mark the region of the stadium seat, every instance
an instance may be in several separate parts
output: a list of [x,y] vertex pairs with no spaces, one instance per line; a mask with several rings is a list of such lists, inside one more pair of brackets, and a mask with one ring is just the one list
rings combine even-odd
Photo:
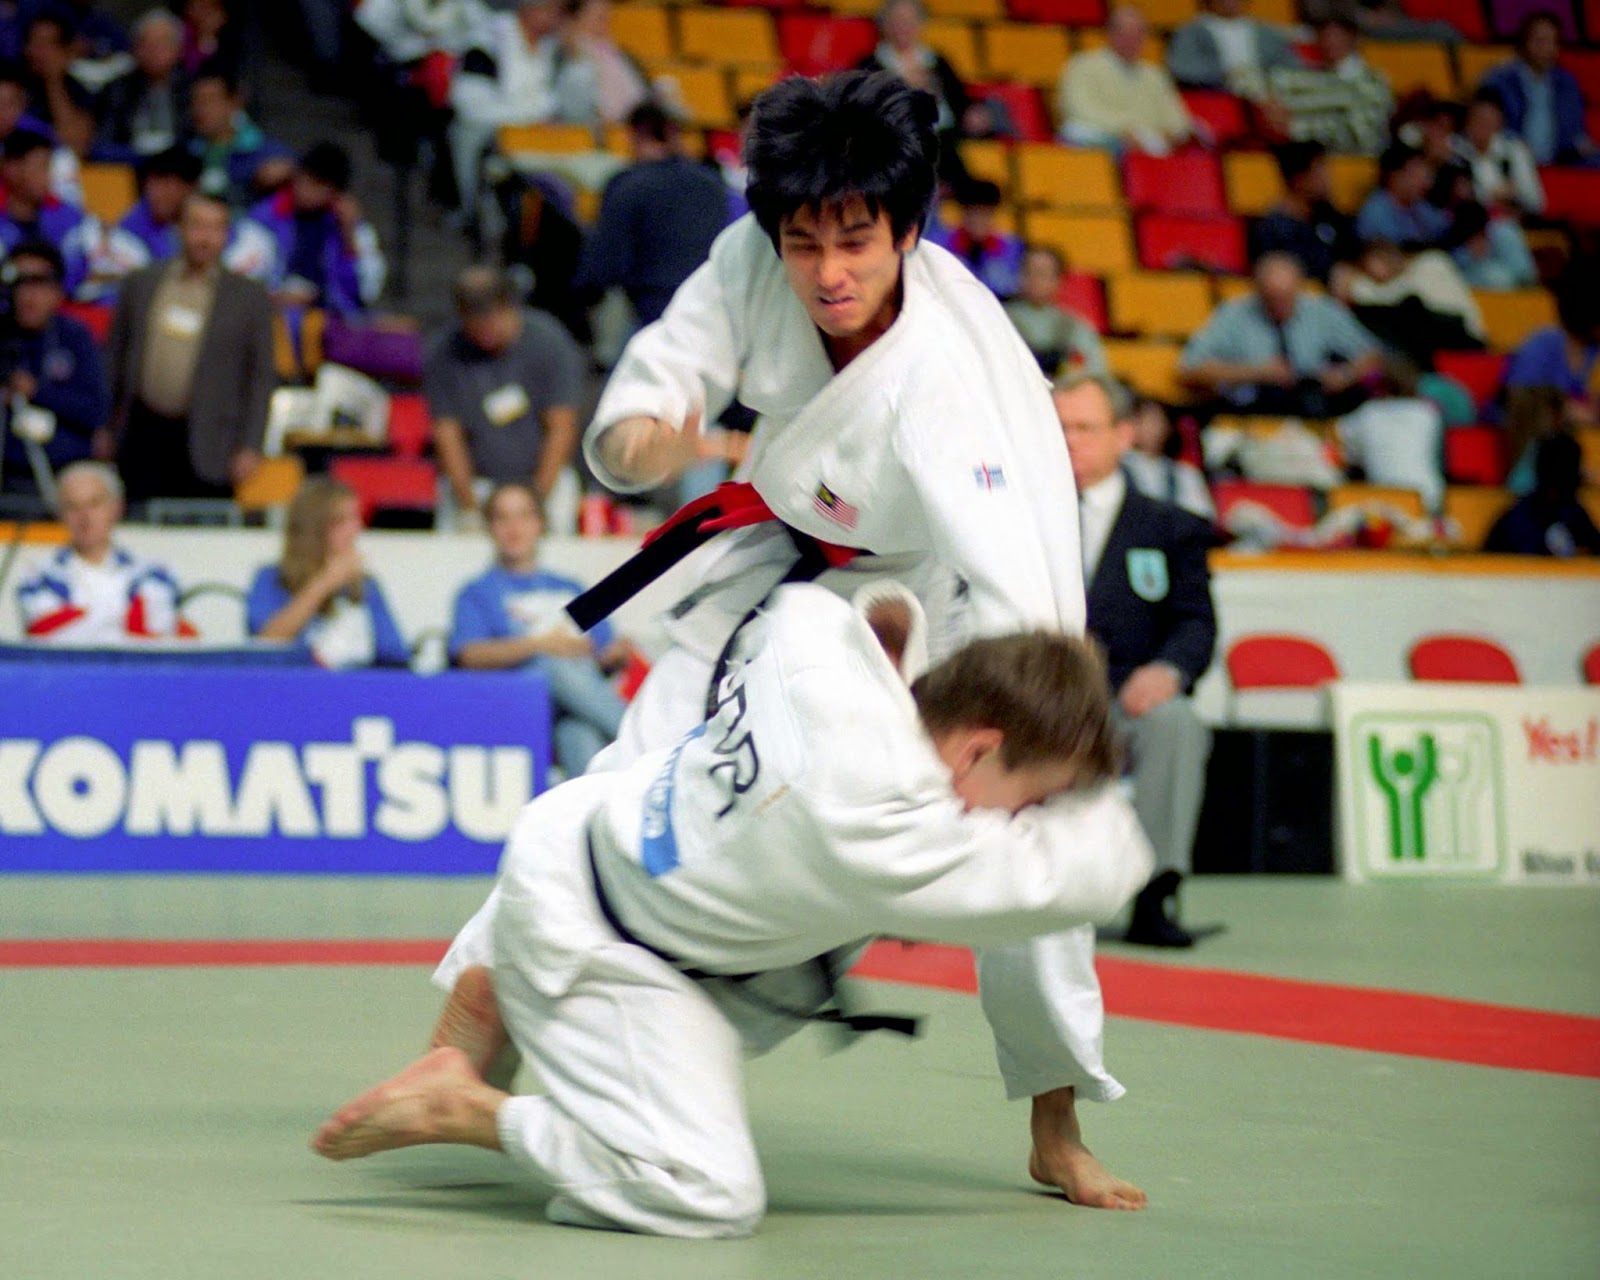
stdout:
[[1059,27],[1031,24],[993,23],[982,31],[983,63],[987,78],[1054,89],[1069,53],[1066,31]]
[[1182,349],[1175,345],[1156,341],[1109,339],[1104,343],[1108,366],[1111,372],[1138,392],[1168,404],[1182,403],[1189,398],[1189,392],[1176,375]]
[[292,454],[281,456],[264,458],[247,480],[236,488],[233,501],[244,513],[255,513],[286,505],[294,498],[305,478],[305,468],[301,458]]
[[1387,78],[1397,99],[1420,88],[1440,99],[1453,100],[1457,97],[1456,76],[1447,50],[1443,45],[1434,43],[1362,40],[1359,45],[1363,59]]
[[1506,61],[1513,56],[1514,51],[1509,45],[1501,44],[1492,45],[1470,44],[1457,47],[1457,61],[1463,93],[1470,94],[1490,69]]
[[417,393],[399,393],[391,396],[387,438],[390,447],[396,456],[404,458],[421,458],[431,443],[431,416],[425,396]]
[[927,12],[937,18],[964,18],[984,21],[997,19],[1003,16],[1005,11],[1003,0],[923,0]]
[[827,0],[825,7],[832,10],[835,14],[875,17],[881,8],[882,0]]
[[1117,215],[1071,214],[1050,210],[1028,212],[1023,220],[1026,239],[1056,248],[1064,257],[1070,270],[1104,276],[1132,270],[1135,266],[1132,239],[1125,219]]
[[1226,665],[1230,683],[1235,690],[1287,689],[1315,689],[1340,678],[1339,668],[1332,654],[1318,642],[1309,638],[1285,634],[1260,634],[1241,637],[1228,646]]
[[1105,334],[1108,328],[1107,310],[1104,289],[1099,277],[1084,273],[1070,271],[1064,274],[1061,289],[1057,296],[1058,303],[1089,323],[1101,334]]
[[1566,48],[1559,57],[1560,64],[1572,73],[1579,82],[1584,98],[1591,103],[1600,95],[1600,51],[1590,49]]
[[1365,156],[1333,155],[1329,157],[1330,199],[1335,206],[1348,213],[1355,213],[1377,184],[1377,164],[1374,158]]
[[1060,209],[1116,209],[1121,207],[1121,192],[1114,164],[1108,153],[1097,150],[1077,150],[1046,143],[1024,143],[1015,148],[1019,200],[1026,205],[1042,205]]
[[780,53],[790,68],[800,75],[812,76],[853,67],[874,49],[878,41],[877,29],[870,19],[833,16],[821,14],[798,13],[780,15],[777,19],[777,36]]
[[1138,218],[1136,234],[1141,265],[1150,270],[1172,270],[1198,267],[1226,273],[1242,274],[1248,271],[1244,226],[1239,219],[1146,214]]
[[535,154],[574,154],[597,150],[595,132],[590,126],[571,124],[533,124],[504,126],[498,131],[498,148],[504,155]]
[[[1083,52],[1105,47],[1107,40],[1103,28],[1080,29],[1074,33],[1074,52]],[[1140,61],[1158,64],[1165,63],[1166,40],[1165,36],[1152,32],[1143,43],[1140,53]]]
[[83,165],[80,170],[80,179],[83,193],[83,209],[109,228],[121,220],[138,200],[139,194],[135,170],[131,165],[93,163]]
[[1113,331],[1156,337],[1186,338],[1205,323],[1212,307],[1210,283],[1204,274],[1191,272],[1134,272],[1112,276],[1109,281],[1110,323]]
[[1444,439],[1445,474],[1450,481],[1458,484],[1498,486],[1504,482],[1507,472],[1505,436],[1501,430],[1488,426],[1464,426],[1447,428]]
[[1101,27],[1106,19],[1106,0],[1008,0],[1008,11],[1014,19],[1039,23],[1054,23],[1069,27]]
[[967,172],[974,177],[994,182],[1000,188],[1003,201],[1009,203],[1013,201],[1016,186],[1012,161],[1012,148],[1003,142],[991,140],[971,140],[960,144],[960,155]]
[[1136,210],[1184,215],[1225,216],[1228,211],[1223,189],[1222,172],[1215,155],[1200,151],[1183,151],[1163,158],[1136,153],[1129,154],[1123,161],[1124,193],[1129,206]]
[[1208,128],[1217,147],[1222,148],[1230,147],[1249,134],[1251,127],[1249,112],[1243,100],[1223,91],[1189,89],[1180,92],[1191,117]]
[[641,62],[670,61],[675,55],[666,8],[650,4],[628,4],[612,6],[608,27],[612,38],[619,48]]
[[1332,510],[1375,505],[1393,508],[1412,518],[1421,519],[1428,513],[1421,494],[1415,490],[1390,486],[1366,484],[1346,484],[1332,488],[1327,495],[1328,510]]
[[1480,4],[1474,0],[1402,0],[1402,6],[1406,14],[1414,19],[1426,21],[1445,21],[1456,27],[1467,40],[1481,43],[1490,40],[1489,30]]
[[751,102],[785,75],[784,69],[779,64],[766,67],[735,67],[730,70],[734,103]]
[[1261,22],[1281,27],[1291,26],[1301,20],[1294,0],[1253,0],[1249,7],[1250,16]]
[[[1138,7],[1148,23],[1155,28],[1170,29],[1185,24],[1194,19],[1198,13],[1198,0],[1142,0]],[[1252,17],[1262,17],[1258,12],[1252,11]]]
[[433,464],[423,460],[406,458],[346,456],[334,459],[328,473],[335,479],[349,486],[356,494],[364,523],[370,523],[375,513],[380,510],[432,511],[436,505],[437,487],[437,471]]
[[1408,654],[1408,664],[1412,678],[1419,681],[1506,684],[1521,684],[1521,676],[1513,656],[1493,641],[1478,636],[1441,634],[1427,637],[1417,642]]
[[1224,175],[1229,209],[1236,215],[1259,216],[1268,212],[1284,195],[1284,186],[1274,158],[1270,154],[1253,152],[1233,152],[1224,157]]
[[1487,341],[1495,351],[1511,352],[1536,330],[1556,323],[1557,315],[1553,296],[1545,289],[1526,289],[1511,291],[1473,291],[1482,314]]
[[1493,525],[1515,499],[1512,494],[1497,486],[1452,486],[1446,489],[1444,500],[1444,516],[1455,522],[1459,529],[1458,545],[1462,550],[1480,550]]
[[1499,38],[1511,38],[1517,35],[1522,24],[1527,18],[1536,14],[1551,17],[1559,24],[1563,41],[1573,41],[1580,38],[1572,0],[1486,0],[1493,32]]
[[67,301],[61,307],[62,314],[69,316],[83,324],[90,332],[97,344],[104,345],[107,340],[114,315],[114,307],[105,303],[86,303]]
[[1472,395],[1475,403],[1480,409],[1490,403],[1498,394],[1507,359],[1502,352],[1454,352],[1440,351],[1435,358],[1435,367],[1437,372],[1462,384]]
[[967,87],[974,100],[982,102],[996,101],[1002,105],[1016,127],[1017,135],[1021,140],[1036,143],[1047,143],[1053,136],[1051,120],[1041,89],[1033,86],[1003,82],[988,83],[971,83]]
[[702,128],[732,127],[735,123],[735,114],[726,71],[720,67],[676,65],[657,67],[657,74],[674,82],[691,123]]
[[1600,643],[1597,643],[1588,650],[1583,659],[1581,669],[1586,684],[1593,685],[1600,685]]
[[1589,475],[1591,483],[1600,481],[1600,427],[1584,427],[1577,429],[1575,433],[1581,449],[1581,459],[1583,470]]
[[1212,489],[1219,523],[1224,523],[1229,512],[1241,502],[1251,502],[1266,508],[1291,527],[1309,530],[1316,522],[1316,510],[1311,490],[1299,486],[1268,484],[1242,480],[1223,480],[1213,484]]
[[1546,217],[1582,227],[1600,227],[1600,171],[1585,169],[1552,167],[1543,169],[1540,174],[1547,196]]
[[681,8],[677,12],[679,56],[688,61],[724,66],[749,66],[772,67],[781,62],[771,14],[750,9]]
[[923,38],[927,45],[945,57],[962,81],[971,82],[981,79],[976,35],[973,26],[966,21],[947,19],[931,19],[924,29]]

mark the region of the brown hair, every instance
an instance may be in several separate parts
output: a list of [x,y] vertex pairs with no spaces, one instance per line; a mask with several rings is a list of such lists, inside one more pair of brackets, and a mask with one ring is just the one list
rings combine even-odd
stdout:
[[[326,561],[326,534],[334,510],[341,501],[357,499],[354,489],[327,476],[314,476],[304,482],[289,505],[286,522],[283,554],[279,564],[279,575],[283,585],[292,594],[296,594],[322,569]],[[342,594],[359,601],[362,597],[362,583],[356,582]]]
[[543,503],[533,485],[524,481],[505,481],[495,485],[483,503],[482,514],[486,520],[491,519],[496,505],[500,498],[509,492],[516,492],[527,496],[533,504],[535,513],[543,527],[546,523]]
[[1002,732],[1001,760],[1010,769],[1071,760],[1078,765],[1077,785],[1089,785],[1118,775],[1122,759],[1112,724],[1109,684],[1103,659],[1091,640],[1038,630],[977,640],[929,670],[912,684],[911,691],[924,725],[932,735],[964,728],[993,728]]

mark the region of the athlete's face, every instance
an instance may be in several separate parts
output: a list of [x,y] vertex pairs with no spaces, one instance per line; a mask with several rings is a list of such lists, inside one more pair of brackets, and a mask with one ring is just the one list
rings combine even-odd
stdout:
[[913,228],[900,243],[895,242],[887,213],[881,210],[874,216],[860,197],[852,197],[833,207],[799,210],[784,219],[779,232],[779,251],[792,289],[817,327],[830,338],[845,339],[887,329],[899,312],[901,256],[913,247],[917,234]]
[[1055,761],[1012,768],[1006,765],[1002,757],[1003,733],[993,728],[962,728],[943,734],[935,741],[936,750],[951,772],[952,787],[966,809],[998,809],[1014,814],[1072,788],[1076,780],[1077,767],[1072,761]]

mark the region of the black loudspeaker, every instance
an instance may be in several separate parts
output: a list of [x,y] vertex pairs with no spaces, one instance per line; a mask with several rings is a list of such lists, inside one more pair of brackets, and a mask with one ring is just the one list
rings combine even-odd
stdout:
[[1283,873],[1332,873],[1335,868],[1333,837],[1334,791],[1334,750],[1332,734],[1325,731],[1226,729],[1216,731],[1209,765],[1206,790],[1193,853],[1193,871],[1198,874]]

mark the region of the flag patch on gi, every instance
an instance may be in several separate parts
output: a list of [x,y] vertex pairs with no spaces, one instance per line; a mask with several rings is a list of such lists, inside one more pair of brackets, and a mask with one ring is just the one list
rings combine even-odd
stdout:
[[813,506],[822,515],[848,529],[854,529],[859,515],[859,510],[834,493],[825,483],[819,483],[813,499]]
[[978,487],[991,491],[1006,488],[1006,481],[1003,469],[999,466],[992,466],[988,464],[981,464],[973,468],[973,476]]

